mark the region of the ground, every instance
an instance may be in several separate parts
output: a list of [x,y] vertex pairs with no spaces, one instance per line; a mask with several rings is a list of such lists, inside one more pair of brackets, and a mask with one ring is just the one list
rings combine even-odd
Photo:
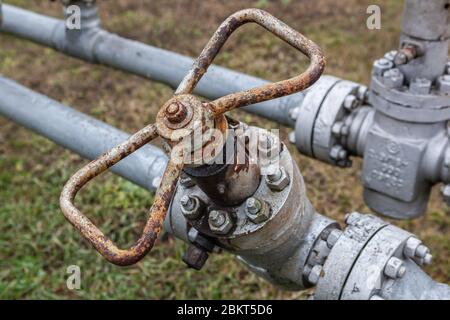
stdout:
[[[285,292],[273,287],[246,270],[229,254],[213,255],[201,272],[188,270],[181,260],[186,245],[172,238],[159,242],[149,256],[133,267],[121,268],[107,263],[87,244],[62,216],[57,202],[61,188],[70,175],[87,161],[0,116],[0,299],[52,299],[56,298],[95,299],[170,299],[174,298],[203,299],[304,299],[308,292]],[[248,7],[263,8],[320,44],[326,53],[328,64],[326,73],[367,84],[372,61],[397,46],[402,1],[351,0],[211,1],[194,0],[108,1],[99,0],[104,28],[124,36],[194,57],[198,54],[219,23],[236,10]],[[155,111],[174,92],[166,86],[101,66],[88,64],[20,39],[0,34],[0,73],[24,85],[129,132],[133,132],[154,120]],[[87,214],[95,220],[107,234],[124,246],[132,243],[141,230],[147,209],[151,204],[153,195],[126,181],[111,174],[99,179],[84,191],[79,201]],[[217,64],[271,80],[279,80],[300,72],[305,65],[296,52],[256,26],[247,26],[235,34],[216,60]],[[291,150],[305,177],[309,197],[317,210],[341,222],[345,213],[354,210],[370,213],[363,201],[360,181],[361,161],[356,160],[352,169],[337,169],[302,156],[290,145]],[[449,238],[450,216],[435,187],[426,216],[412,221],[394,223],[418,235],[433,251],[434,263],[425,269],[437,280],[450,283]],[[5,2],[54,16],[60,16],[61,8],[58,2],[44,1],[9,0]],[[366,28],[367,6],[376,3],[382,7],[382,29],[370,31]],[[66,268],[70,265],[79,265],[82,273],[81,290],[68,290]],[[275,123],[241,112],[235,112],[234,116],[245,122],[267,128],[278,127]],[[285,142],[289,130],[281,127]]]

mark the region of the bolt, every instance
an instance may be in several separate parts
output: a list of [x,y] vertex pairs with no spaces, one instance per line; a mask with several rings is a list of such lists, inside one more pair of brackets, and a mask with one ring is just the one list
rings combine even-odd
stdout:
[[341,121],[337,121],[337,122],[333,124],[332,128],[332,132],[335,136],[340,137],[342,133],[343,129],[344,125],[345,126],[343,122]]
[[182,204],[183,209],[188,210],[192,210],[195,206],[195,200],[193,200],[190,196],[186,195],[184,195],[180,200],[181,206]]
[[278,153],[280,146],[279,140],[268,134],[260,134],[258,138],[258,148],[261,152],[261,157],[269,159],[273,159],[279,152]]
[[260,212],[262,206],[260,201],[257,199],[253,197],[251,197],[247,199],[246,204],[246,208],[247,212],[253,215],[258,213],[259,212]]
[[415,256],[416,250],[418,247],[422,242],[418,239],[415,237],[410,237],[406,242],[406,243],[403,250],[404,255],[408,258],[413,259]]
[[402,65],[406,64],[417,57],[418,56],[417,47],[413,45],[409,44],[407,45],[406,45],[398,52],[394,58],[394,62],[396,66]]
[[289,175],[283,167],[278,167],[275,173],[267,175],[266,178],[266,182],[269,188],[274,191],[281,191],[283,190],[289,185],[290,181]]
[[340,145],[334,145],[330,151],[330,158],[336,161],[342,160],[346,160],[348,156],[348,154],[346,150]]
[[190,177],[183,173],[180,178],[180,184],[185,188],[190,188],[194,186],[195,184],[195,183]]
[[398,258],[394,257],[391,257],[386,264],[385,268],[384,269],[384,274],[389,277],[394,279],[403,277],[406,271],[403,261]]
[[355,95],[351,94],[344,99],[344,108],[350,111],[358,107],[360,103],[360,102]]
[[203,212],[203,204],[199,198],[195,196],[194,196],[185,195],[181,197],[180,202],[181,206],[181,210],[185,218],[191,220],[199,218],[199,217]]
[[320,265],[315,265],[311,270],[308,276],[308,280],[312,285],[316,285],[322,275],[323,271],[323,267]]
[[392,88],[398,88],[402,86],[403,86],[404,80],[404,76],[402,72],[397,68],[396,68],[386,71],[383,75],[383,82],[387,87]]
[[430,265],[432,262],[432,258],[433,258],[431,254],[429,252],[428,255],[427,253],[423,259],[423,263],[426,265]]
[[398,52],[397,50],[393,50],[388,52],[384,55],[384,58],[388,60],[393,62]]
[[192,227],[192,228],[189,229],[188,234],[188,239],[191,243],[195,243],[199,234],[198,230]]
[[326,241],[327,243],[328,248],[330,248],[331,249],[336,243],[342,234],[343,233],[341,230],[337,229],[333,229],[329,234]]
[[441,94],[449,95],[450,93],[450,75],[444,75],[440,77],[437,80],[436,85],[437,83],[437,88]]
[[432,83],[429,79],[423,78],[413,78],[411,82],[409,87],[409,91],[412,93],[417,94],[426,95],[430,93],[430,91]]
[[174,124],[182,122],[186,117],[187,115],[187,111],[186,107],[180,102],[176,101],[171,103],[165,108],[165,115],[169,122]]
[[253,222],[256,223],[260,223],[266,221],[270,216],[270,208],[266,202],[257,199],[257,198],[252,197],[247,199],[246,204],[246,214],[249,219]]
[[369,91],[367,87],[365,86],[359,86],[358,89],[357,94],[357,98],[363,103],[367,102],[369,97]]
[[424,258],[430,251],[427,247],[422,244],[418,246],[415,251],[415,256],[419,257],[420,258]]
[[200,248],[195,245],[190,245],[185,253],[182,258],[182,261],[186,263],[189,268],[192,268],[196,270],[200,270],[205,264],[209,256],[209,254],[204,250]]
[[347,225],[351,225],[355,224],[355,222],[359,220],[361,216],[361,214],[357,212],[352,212],[354,213],[349,213],[345,215],[345,222]]
[[373,65],[373,74],[376,76],[382,76],[385,71],[390,69],[394,67],[394,66],[393,62],[388,60],[384,58],[381,59],[377,60],[376,60]]
[[233,223],[229,214],[229,213],[223,210],[212,210],[209,214],[208,223],[209,221],[209,226],[212,232],[213,232],[220,235],[225,235],[232,229],[233,225]]

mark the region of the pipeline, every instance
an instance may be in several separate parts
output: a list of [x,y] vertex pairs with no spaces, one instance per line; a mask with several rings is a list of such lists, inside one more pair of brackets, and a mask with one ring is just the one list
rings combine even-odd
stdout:
[[[92,63],[99,63],[149,79],[167,84],[173,88],[177,87],[194,62],[192,58],[115,35],[100,28],[100,24],[95,7],[88,8],[82,7],[82,14],[86,14],[90,20],[87,27],[82,27],[82,31],[72,30],[66,33],[65,22],[61,20],[36,13],[10,5],[3,4],[3,21],[0,25],[0,31],[14,35],[54,49]],[[215,99],[226,95],[256,87],[269,83],[268,81],[218,66],[211,65],[203,78],[195,88],[194,93],[210,99]],[[289,96],[255,104],[243,108],[244,110],[288,126],[294,127],[295,123],[290,116],[290,110],[300,105],[304,97],[304,93],[297,93]]]

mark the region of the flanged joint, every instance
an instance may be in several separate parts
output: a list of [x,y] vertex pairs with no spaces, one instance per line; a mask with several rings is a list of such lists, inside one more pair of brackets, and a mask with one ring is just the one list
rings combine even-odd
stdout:
[[265,221],[269,219],[270,217],[271,212],[270,207],[268,203],[262,200],[260,200],[254,197],[251,197],[247,199],[246,204],[246,211],[245,211],[247,216],[252,222],[257,224]]
[[224,210],[212,210],[209,214],[208,221],[210,230],[214,233],[220,235],[225,235],[229,233],[233,227],[233,222],[230,213]]

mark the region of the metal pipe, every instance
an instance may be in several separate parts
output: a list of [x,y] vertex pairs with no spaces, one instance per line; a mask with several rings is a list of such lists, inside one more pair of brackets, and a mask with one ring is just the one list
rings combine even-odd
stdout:
[[[44,136],[56,143],[88,159],[94,159],[127,139],[130,135],[103,122],[84,114],[24,87],[13,81],[0,76],[0,113],[7,118]],[[163,151],[153,145],[146,145],[111,168],[113,172],[148,190],[153,190],[159,185],[159,181],[167,162],[167,157]]]
[[[99,63],[122,70],[153,80],[164,83],[175,89],[193,64],[193,59],[173,52],[123,38],[96,27],[86,28],[80,31],[76,38],[72,31],[67,35],[64,21],[39,14],[10,5],[3,5],[3,22],[0,26],[0,31],[9,33],[55,49],[90,62]],[[268,81],[228,69],[212,65],[193,92],[210,99],[215,99],[232,93],[249,89],[268,83]],[[291,127],[296,126],[290,115],[290,110],[301,105],[304,95],[303,93],[298,93],[289,96],[245,107],[244,110],[250,112]]]

